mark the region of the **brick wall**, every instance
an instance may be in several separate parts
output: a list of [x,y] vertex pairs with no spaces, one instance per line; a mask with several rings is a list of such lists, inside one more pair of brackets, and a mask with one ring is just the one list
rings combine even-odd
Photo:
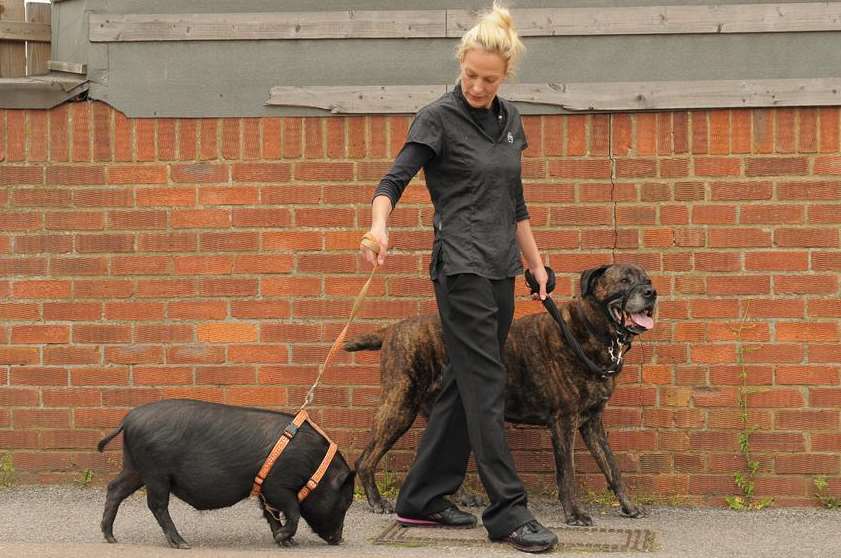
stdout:
[[[372,189],[400,147],[410,120],[406,117],[215,119],[129,119],[102,103],[75,103],[47,111],[0,111],[0,451],[9,451],[21,482],[65,482],[90,469],[107,479],[119,465],[119,453],[96,454],[94,445],[133,406],[159,398],[192,397],[238,404],[295,409],[302,399],[366,275],[355,248],[366,227]],[[841,491],[839,237],[841,212],[841,156],[838,108],[527,117],[526,194],[539,245],[559,275],[558,298],[572,295],[578,270],[613,260],[639,262],[649,270],[661,295],[657,327],[635,346],[607,414],[612,444],[636,493],[673,495],[694,503],[720,504],[724,495],[737,494],[732,475],[744,465],[738,451],[740,371],[746,372],[752,449],[762,465],[756,493],[776,496],[778,504],[810,504],[814,475],[827,475],[835,492]],[[375,280],[355,332],[434,308],[426,275],[432,211],[424,187],[413,184],[392,217],[393,254]],[[378,394],[377,354],[340,354],[326,375],[314,408],[317,419],[352,457],[363,446]],[[552,486],[552,461],[545,431],[525,429],[511,439],[521,473],[534,490]],[[399,471],[410,462],[418,431],[411,431],[391,454],[389,468]],[[603,486],[592,460],[582,451],[576,460],[583,482]],[[522,298],[519,314],[542,311],[537,304]]]

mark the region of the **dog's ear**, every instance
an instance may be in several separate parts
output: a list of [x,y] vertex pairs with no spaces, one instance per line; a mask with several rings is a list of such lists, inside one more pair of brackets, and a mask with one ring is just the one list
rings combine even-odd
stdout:
[[598,267],[586,270],[581,274],[580,283],[580,289],[582,298],[592,294],[592,289],[595,282],[610,266],[608,265],[603,265]]

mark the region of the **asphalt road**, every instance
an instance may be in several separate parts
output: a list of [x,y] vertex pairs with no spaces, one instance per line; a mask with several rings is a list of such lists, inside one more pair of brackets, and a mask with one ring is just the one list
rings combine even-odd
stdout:
[[[102,488],[52,487],[0,488],[0,557],[73,558],[138,558],[177,557],[181,558],[274,557],[360,557],[427,558],[431,556],[499,558],[526,555],[501,544],[483,542],[483,530],[479,529],[472,535],[480,543],[475,546],[406,546],[376,545],[371,542],[393,522],[393,516],[369,514],[362,502],[353,503],[346,520],[343,545],[329,547],[302,523],[293,548],[278,548],[272,541],[269,530],[254,501],[244,501],[231,508],[209,512],[199,512],[173,498],[170,506],[171,514],[181,534],[194,547],[190,550],[174,550],[167,547],[161,531],[139,493],[124,502],[115,522],[115,534],[120,544],[110,545],[103,541],[99,528],[105,492]],[[741,557],[760,558],[833,558],[841,556],[841,511],[814,509],[768,509],[758,512],[736,512],[718,509],[651,508],[647,518],[635,520],[624,518],[615,509],[594,509],[594,518],[598,528],[651,530],[655,535],[654,552],[572,552],[577,556],[616,558],[674,557],[721,558]],[[563,522],[557,504],[543,500],[530,506],[545,525],[562,526]]]

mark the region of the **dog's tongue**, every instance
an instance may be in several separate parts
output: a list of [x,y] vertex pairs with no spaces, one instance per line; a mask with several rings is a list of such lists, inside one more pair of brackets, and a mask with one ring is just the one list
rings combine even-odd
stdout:
[[636,325],[646,330],[651,330],[654,326],[654,322],[653,318],[644,313],[640,313],[630,314],[629,319]]

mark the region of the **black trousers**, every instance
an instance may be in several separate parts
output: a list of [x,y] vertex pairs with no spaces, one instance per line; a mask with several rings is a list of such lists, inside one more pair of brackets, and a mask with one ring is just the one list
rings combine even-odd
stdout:
[[400,490],[396,510],[399,515],[419,516],[440,511],[451,505],[445,497],[455,492],[464,480],[469,456],[472,449],[481,480],[490,500],[490,506],[482,513],[483,522],[491,538],[502,537],[534,518],[527,509],[527,495],[515,469],[504,431],[504,413],[506,373],[500,356],[513,318],[514,302],[514,279],[491,280],[474,274],[438,275],[434,284],[448,358],[444,368],[442,390],[432,410],[414,462]]

